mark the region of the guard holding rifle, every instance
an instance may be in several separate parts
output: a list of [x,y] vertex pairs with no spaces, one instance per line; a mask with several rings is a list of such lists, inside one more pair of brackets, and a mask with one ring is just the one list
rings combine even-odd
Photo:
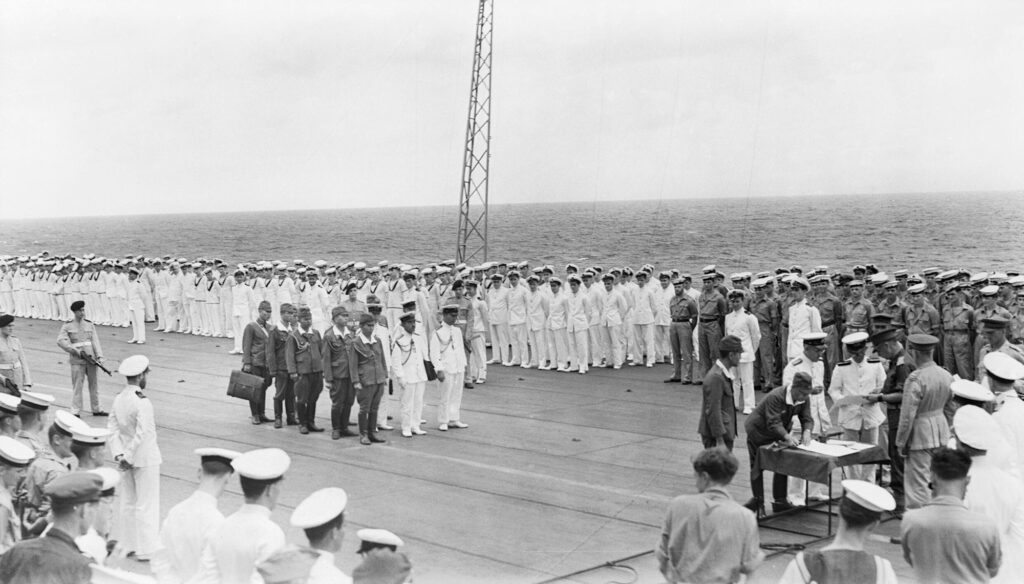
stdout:
[[93,323],[85,317],[85,301],[79,300],[72,303],[70,307],[74,315],[74,320],[61,326],[57,341],[58,346],[69,353],[73,391],[71,413],[80,417],[83,400],[82,391],[83,383],[87,378],[90,397],[91,413],[95,416],[108,416],[107,412],[100,408],[98,392],[97,368],[111,376],[111,372],[102,365],[103,359],[99,336]]

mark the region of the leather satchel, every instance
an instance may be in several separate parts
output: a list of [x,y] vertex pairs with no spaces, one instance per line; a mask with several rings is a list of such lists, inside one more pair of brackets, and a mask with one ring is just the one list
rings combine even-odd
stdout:
[[241,399],[251,401],[254,395],[262,388],[264,381],[262,377],[244,372],[240,370],[233,370],[231,373],[227,395]]
[[425,359],[423,362],[426,375],[428,381],[433,381],[437,379],[436,371],[431,361]]

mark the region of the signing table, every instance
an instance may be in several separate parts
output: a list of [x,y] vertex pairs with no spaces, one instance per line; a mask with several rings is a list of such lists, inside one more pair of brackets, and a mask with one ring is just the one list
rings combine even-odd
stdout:
[[[852,465],[888,463],[890,459],[880,446],[839,440],[830,440],[826,443],[814,441],[807,446],[793,447],[781,447],[774,445],[761,446],[758,453],[761,471],[778,473],[812,482],[828,484],[828,494],[832,494],[833,471]],[[807,505],[760,518],[758,523],[767,528],[810,536],[815,534],[770,525],[771,520],[778,517],[807,511],[822,512],[815,507],[826,506],[827,519],[827,534],[820,539],[830,538],[833,534],[832,517],[833,500],[830,498],[826,501],[813,504],[807,499]]]

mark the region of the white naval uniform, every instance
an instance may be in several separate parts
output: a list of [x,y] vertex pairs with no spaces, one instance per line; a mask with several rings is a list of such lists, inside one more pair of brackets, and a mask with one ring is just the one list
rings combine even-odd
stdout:
[[[783,371],[782,386],[789,387],[796,373],[801,372],[807,373],[812,378],[812,387],[819,387],[824,388],[824,363],[820,360],[812,363],[806,356],[801,356],[789,361]],[[808,405],[814,425],[811,435],[818,435],[828,432],[831,428],[831,420],[829,415],[824,393],[808,396]],[[788,481],[788,498],[790,503],[797,505],[805,504],[805,480],[790,477]],[[819,483],[812,483],[809,490],[812,497],[821,497],[825,495],[827,490],[827,485]],[[802,430],[798,418],[794,417],[791,435],[799,440]],[[836,486],[839,481],[833,481]]]
[[129,282],[127,287],[126,298],[130,322],[133,330],[132,340],[139,343],[144,343],[146,340],[145,317],[146,293],[145,295],[144,285],[138,277],[136,280]]
[[217,497],[202,491],[196,492],[170,509],[160,531],[160,541],[161,547],[152,559],[152,568],[159,584],[185,584],[198,572],[204,546],[209,536],[224,523],[224,515],[219,511]]
[[986,455],[973,456],[968,475],[971,480],[967,486],[964,502],[970,510],[987,516],[996,524],[1000,539],[1003,561],[996,576],[991,579],[992,584],[1018,584],[1024,576],[1024,489],[1020,488],[1018,480]]
[[519,283],[515,288],[510,287],[507,292],[508,323],[511,347],[511,364],[516,365],[527,365],[529,361],[529,349],[527,317],[528,311],[528,296],[529,288]]
[[653,366],[656,356],[654,326],[657,309],[655,293],[649,283],[636,288],[633,293],[634,302],[633,307],[634,331],[636,348],[633,361],[638,364],[642,356],[646,355],[646,366]]
[[1006,441],[1007,457],[1012,459],[1009,463],[1008,470],[1024,478],[1024,402],[1019,398],[1014,389],[996,395],[996,410],[992,415],[993,419],[999,426]]
[[335,557],[333,553],[321,550],[314,550],[319,556],[311,568],[305,584],[352,584],[352,578],[345,574],[335,566]]
[[547,326],[549,333],[549,352],[552,363],[557,365],[558,370],[567,370],[569,355],[568,334],[566,328],[567,308],[567,294],[561,290],[549,299],[549,313]]
[[753,368],[757,349],[761,340],[760,328],[756,317],[741,308],[739,312],[731,311],[725,315],[725,329],[724,334],[735,336],[740,339],[743,349],[739,365],[736,369],[736,374],[733,379],[734,403],[737,409],[753,410],[756,404],[754,388]]
[[234,345],[233,352],[240,354],[242,351],[242,344],[244,328],[250,321],[250,317],[254,306],[255,298],[252,288],[244,283],[240,284],[236,281],[232,288],[232,322]]
[[527,317],[528,341],[531,352],[528,363],[532,367],[546,367],[549,358],[547,329],[548,309],[548,298],[539,287],[537,291],[527,291]]
[[201,558],[199,570],[191,584],[256,584],[262,581],[255,567],[285,546],[286,542],[282,529],[270,519],[271,509],[260,505],[244,504],[237,511],[226,518],[206,539]]
[[490,362],[506,364],[511,363],[510,344],[509,310],[509,289],[502,286],[492,287],[487,291],[488,321],[490,326],[490,334],[492,349]]
[[569,292],[566,299],[566,336],[569,342],[569,359],[572,368],[577,369],[581,373],[588,372],[590,304],[586,291],[582,287],[575,293]]
[[[885,383],[886,372],[878,358],[865,359],[860,363],[850,360],[840,362],[834,367],[828,393],[834,402],[849,396],[863,396],[881,391]],[[886,418],[879,402],[856,405],[843,405],[838,408],[838,424],[844,430],[843,439],[871,444],[878,444],[879,428]],[[875,478],[874,465],[852,465],[849,471],[850,478],[874,483]]]
[[607,363],[615,368],[620,368],[624,360],[625,346],[624,333],[623,329],[625,317],[628,311],[628,303],[624,296],[621,288],[613,287],[612,291],[607,293],[604,298],[600,319],[600,323],[602,338],[607,351]]
[[163,328],[165,332],[182,332],[183,320],[183,306],[184,294],[181,271],[174,273],[168,272],[167,280],[168,284],[167,309],[166,319],[163,323]]
[[466,367],[466,355],[463,349],[463,338],[461,330],[457,327],[442,323],[430,338],[430,360],[437,371],[444,371],[445,379],[440,382],[440,397],[437,414],[438,424],[460,421],[462,396],[463,392],[464,374]]
[[128,385],[115,397],[108,420],[108,429],[112,434],[109,441],[110,451],[115,458],[120,455],[135,468],[122,472],[121,492],[120,539],[127,551],[134,551],[141,557],[150,557],[159,547],[160,466],[162,459],[158,445],[153,407],[149,399],[142,397],[140,387]]
[[207,319],[210,328],[207,332],[212,336],[217,337],[223,337],[223,312],[221,308],[221,299],[220,286],[215,271],[213,280],[208,279],[201,285],[205,290],[206,303],[205,308],[207,315]]
[[422,418],[423,402],[427,379],[424,361],[430,359],[428,343],[422,334],[407,332],[400,326],[391,342],[391,357],[390,362],[391,376],[396,385],[395,390],[401,392],[400,420],[403,433],[411,432],[413,428],[419,429]]
[[234,338],[232,312],[233,314],[233,296],[232,289],[235,283],[234,278],[230,276],[225,275],[218,280],[219,288],[219,314],[217,315],[220,321],[224,337],[229,338]]
[[158,326],[154,331],[169,331],[168,325],[169,319],[169,306],[170,284],[171,280],[169,270],[162,269],[153,273],[152,277],[154,282],[156,307]]
[[820,313],[817,308],[809,304],[805,300],[789,306],[789,320],[787,352],[782,358],[791,360],[803,354],[803,335],[807,333],[818,333],[822,332]]
[[671,324],[671,317],[669,307],[670,302],[674,295],[674,287],[670,284],[666,282],[662,287],[659,281],[659,287],[655,289],[654,294],[657,308],[655,315],[655,347],[656,361],[670,360],[672,353],[670,343],[669,331]]

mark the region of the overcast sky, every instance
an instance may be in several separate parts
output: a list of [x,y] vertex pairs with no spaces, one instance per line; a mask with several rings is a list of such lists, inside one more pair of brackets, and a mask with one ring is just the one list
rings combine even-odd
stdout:
[[[1009,1],[867,1],[496,0],[491,203],[853,193],[1014,190],[1024,186],[1024,2]],[[123,1],[0,0],[0,212],[9,217],[457,203],[476,10],[475,0]]]

